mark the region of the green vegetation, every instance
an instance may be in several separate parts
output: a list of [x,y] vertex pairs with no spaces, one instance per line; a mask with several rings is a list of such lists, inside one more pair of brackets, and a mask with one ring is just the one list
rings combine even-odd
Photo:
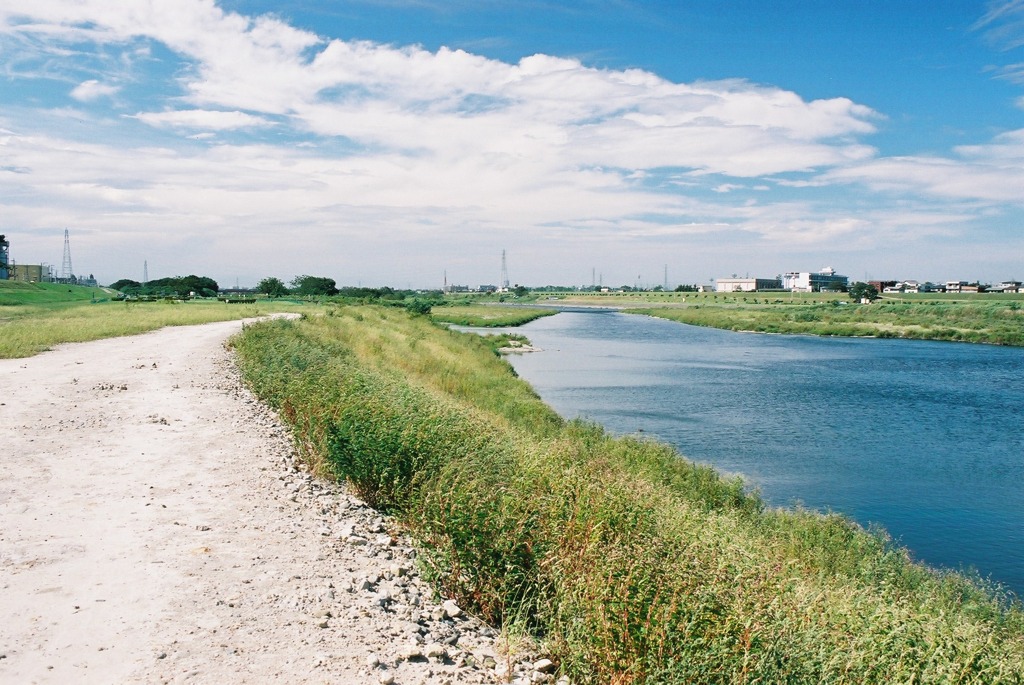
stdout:
[[305,275],[295,276],[291,283],[293,294],[303,297],[328,296],[334,295],[338,293],[335,280],[330,278]]
[[279,278],[273,277],[266,277],[259,282],[256,287],[256,291],[269,297],[276,298],[287,296],[289,294],[289,290]]
[[194,296],[201,297],[216,297],[219,290],[218,284],[212,278],[191,275],[182,277],[170,277],[157,279],[149,281],[144,284],[128,279],[122,279],[110,285],[111,289],[119,291],[128,296],[139,297],[163,297],[186,298]]
[[293,304],[263,302],[243,305],[229,305],[215,301],[117,302],[109,300],[113,293],[105,289],[51,284],[29,284],[6,281],[0,282],[0,314],[0,358],[14,358],[31,356],[61,343],[85,341],[140,333],[171,325],[184,325],[257,316],[277,311],[296,310]]
[[1024,306],[1020,300],[996,298],[983,295],[969,300],[927,299],[882,300],[869,305],[849,304],[837,300],[821,303],[794,305],[768,294],[752,293],[727,300],[677,308],[636,309],[632,311],[690,324],[739,331],[836,336],[859,336],[942,340],[1024,346]]
[[866,300],[870,302],[877,300],[880,294],[876,286],[862,282],[855,282],[849,288],[848,293],[851,299],[855,302],[860,302]]
[[421,562],[444,592],[511,633],[527,632],[538,639],[576,683],[879,683],[883,682],[1018,683],[1024,678],[1024,609],[958,575],[937,573],[914,564],[880,532],[867,532],[840,516],[769,510],[737,480],[728,480],[655,442],[608,436],[597,426],[562,422],[480,337],[453,332],[392,307],[327,307],[323,315],[253,324],[233,340],[246,381],[293,425],[298,449],[321,473],[347,479],[366,500],[394,514],[421,543]]
[[558,310],[539,308],[491,306],[480,305],[450,305],[452,306],[436,307],[431,310],[431,317],[435,322],[477,327],[511,327],[518,326],[542,317],[556,314]]
[[11,315],[11,311],[5,308],[28,305],[39,305],[74,302],[88,302],[94,300],[105,300],[110,298],[115,294],[110,289],[86,287],[51,283],[32,283],[7,280],[0,280],[0,308],[0,320],[4,320]]

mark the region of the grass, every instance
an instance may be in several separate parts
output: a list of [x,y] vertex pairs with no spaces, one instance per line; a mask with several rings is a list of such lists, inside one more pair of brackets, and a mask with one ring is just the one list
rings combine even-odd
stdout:
[[431,319],[435,322],[477,327],[512,327],[521,325],[542,317],[557,314],[556,310],[548,308],[540,308],[476,305],[453,305],[433,308],[431,312]]
[[[108,289],[56,284],[52,283],[33,283],[5,280],[0,280],[0,307],[91,301],[96,300],[109,300],[115,292]],[[0,317],[4,311],[0,308]]]
[[87,341],[136,334],[172,325],[186,325],[253,317],[277,311],[296,311],[295,305],[266,301],[242,305],[211,301],[116,302],[107,300],[93,301],[97,293],[109,294],[100,289],[50,284],[28,284],[0,281],[0,334],[0,358],[16,358],[32,356],[62,343]]
[[322,473],[349,480],[364,498],[397,516],[421,544],[420,560],[442,590],[483,617],[538,640],[577,683],[880,683],[884,682],[1019,683],[1024,679],[1024,608],[957,574],[941,574],[914,563],[882,533],[865,531],[841,516],[769,509],[737,481],[687,461],[669,447],[650,441],[609,436],[597,426],[560,420],[483,340],[443,329],[394,309],[331,307],[321,316],[252,325],[233,340],[246,381],[292,424],[299,449]]
[[839,300],[798,305],[786,304],[787,300],[754,294],[742,297],[734,296],[731,302],[722,301],[675,308],[634,309],[630,311],[690,324],[740,331],[837,336],[893,337],[983,343],[1024,346],[1024,301],[1007,298],[955,300],[930,298],[899,301],[884,300],[868,305],[843,303]]

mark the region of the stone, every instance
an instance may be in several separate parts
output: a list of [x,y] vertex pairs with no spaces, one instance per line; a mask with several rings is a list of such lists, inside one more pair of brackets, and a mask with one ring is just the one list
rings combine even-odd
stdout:
[[555,671],[555,664],[549,659],[543,658],[533,663],[533,669],[542,673],[549,673]]
[[443,604],[443,608],[444,614],[450,618],[457,618],[463,613],[460,607],[452,600],[446,600]]
[[423,653],[427,658],[436,659],[443,659],[447,656],[446,649],[441,644],[434,643],[427,646],[423,649]]
[[410,645],[401,650],[399,654],[399,658],[409,661],[417,659],[423,658],[423,653],[421,649],[418,645]]

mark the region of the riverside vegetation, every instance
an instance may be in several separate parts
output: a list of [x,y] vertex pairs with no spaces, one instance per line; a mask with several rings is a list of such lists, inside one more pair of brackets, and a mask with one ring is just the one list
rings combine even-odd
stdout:
[[80,342],[141,333],[168,326],[197,324],[265,315],[272,312],[301,310],[302,306],[289,303],[262,301],[244,305],[230,305],[212,300],[140,302],[132,301],[116,302],[110,300],[112,293],[105,289],[42,283],[25,283],[0,280],[0,358],[14,358],[31,356],[61,343]]
[[476,327],[510,327],[519,326],[542,317],[556,314],[557,310],[549,308],[525,307],[520,306],[508,307],[471,305],[448,305],[440,307],[436,307],[430,310],[431,319],[436,322]]
[[962,301],[924,300],[918,301],[883,301],[867,305],[845,304],[835,300],[831,302],[799,306],[780,306],[775,304],[707,305],[673,309],[659,308],[632,310],[637,313],[647,314],[684,323],[739,331],[836,336],[863,336],[887,338],[909,338],[1024,346],[1024,306],[1018,300]]
[[785,292],[711,293],[646,292],[642,293],[562,293],[557,297],[562,303],[619,307],[631,313],[646,314],[684,323],[736,331],[857,337],[908,338],[1024,346],[1024,296],[1011,294],[905,294],[889,296],[868,305],[851,303],[845,293],[793,293]]
[[866,531],[841,516],[771,509],[741,486],[655,442],[607,435],[599,426],[562,420],[494,353],[495,341],[443,329],[426,318],[395,309],[328,306],[321,315],[251,324],[232,341],[248,384],[291,424],[298,450],[321,474],[348,480],[365,500],[396,516],[420,544],[420,561],[446,595],[512,634],[527,634],[539,641],[576,683],[860,683],[883,682],[1016,683],[1024,681],[1024,610],[1019,603],[960,575],[933,571],[916,564],[881,531]]

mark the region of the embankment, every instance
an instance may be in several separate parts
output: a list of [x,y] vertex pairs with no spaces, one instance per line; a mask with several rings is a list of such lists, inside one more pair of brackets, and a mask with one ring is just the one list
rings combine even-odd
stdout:
[[562,422],[481,339],[441,329],[425,318],[374,308],[336,308],[327,316],[252,325],[234,342],[246,382],[290,422],[303,454],[321,473],[347,479],[364,499],[397,516],[422,548],[420,559],[443,591],[485,619],[539,638],[574,682],[617,683],[729,682],[1020,682],[1024,675],[1024,610],[954,574],[939,574],[911,562],[904,550],[838,516],[772,510],[733,482],[655,442],[608,436],[598,426]]

